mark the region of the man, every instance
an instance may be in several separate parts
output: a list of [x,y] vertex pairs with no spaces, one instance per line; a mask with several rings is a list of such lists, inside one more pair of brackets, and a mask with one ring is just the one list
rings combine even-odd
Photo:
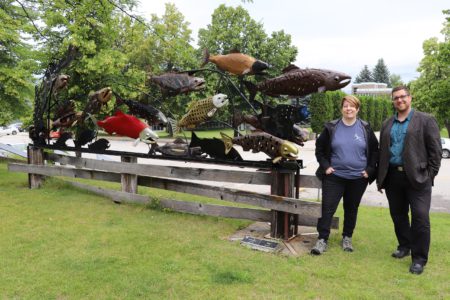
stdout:
[[[438,173],[440,166],[442,150],[439,128],[435,119],[428,114],[414,110],[411,106],[412,97],[407,87],[400,86],[392,89],[392,101],[396,111],[395,115],[384,121],[380,133],[379,171],[377,181],[378,189],[382,194],[382,189],[385,189],[397,239],[399,244],[392,256],[399,259],[408,256],[411,251],[412,261],[409,271],[414,274],[421,274],[427,262],[430,243],[430,228],[429,213],[431,198],[431,190],[434,178]],[[408,214],[411,208],[411,224]]]

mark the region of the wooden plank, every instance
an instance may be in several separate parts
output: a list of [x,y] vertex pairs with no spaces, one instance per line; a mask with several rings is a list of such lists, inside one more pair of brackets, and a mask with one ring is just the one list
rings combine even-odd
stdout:
[[[121,173],[121,181],[122,191],[124,192],[137,194],[138,184],[137,186],[138,179],[137,181],[138,176],[134,174],[125,173]],[[121,161],[123,162],[136,164],[137,162],[137,157],[121,156]]]
[[[174,211],[188,213],[198,215],[203,215],[251,220],[258,221],[270,221],[270,211],[246,208],[223,206],[192,202],[179,201],[170,199],[160,199],[157,204],[163,208],[173,209]],[[111,198],[115,202],[121,202],[146,204],[151,202],[150,198],[147,196],[100,188],[76,182],[69,182],[71,185],[88,190],[97,194]]]
[[37,174],[47,176],[58,176],[90,179],[108,181],[116,182],[120,182],[121,180],[120,174],[106,172],[104,171],[98,171],[83,169],[77,169],[59,166],[42,166],[22,164],[15,164],[8,164],[8,171],[15,172],[21,172]]
[[[43,149],[36,148],[29,146],[31,147],[27,147],[28,161],[29,164],[36,165],[44,165],[43,153]],[[29,183],[29,187],[30,189],[37,188],[41,187],[45,179],[43,176],[36,174],[38,173],[28,172]]]
[[[298,220],[299,218],[298,225],[303,226],[309,226],[314,227],[317,225],[318,219],[319,218],[307,215],[298,215]],[[333,217],[332,219],[331,228],[336,229],[340,228],[339,227],[339,218],[337,217]]]
[[298,214],[308,215],[316,217],[320,217],[321,213],[321,204],[317,202],[312,202],[279,196],[262,194],[230,188],[215,186],[211,186],[197,183],[161,178],[139,177],[138,182],[139,185],[175,191],[185,193],[199,195],[223,200],[233,202],[246,204],[274,210],[283,211]]
[[114,190],[106,189],[98,187],[77,182],[69,181],[64,181],[78,188],[90,191],[96,194],[101,195],[107,197],[111,199],[117,203],[125,202],[130,203],[135,203],[146,204],[150,202],[150,197],[137,194]]
[[117,173],[123,173],[134,174],[142,176],[176,178],[182,178],[188,180],[212,180],[222,182],[231,182],[249,184],[270,184],[270,174],[267,172],[225,170],[216,169],[190,168],[164,166],[145,164],[139,164],[120,162],[105,161],[85,158],[78,158],[69,156],[65,156],[52,153],[46,153],[46,158],[53,161],[71,165],[78,166],[90,169],[101,170]]
[[300,175],[300,187],[309,188],[318,188],[318,189],[322,188],[322,181],[317,178],[316,176],[312,175]]

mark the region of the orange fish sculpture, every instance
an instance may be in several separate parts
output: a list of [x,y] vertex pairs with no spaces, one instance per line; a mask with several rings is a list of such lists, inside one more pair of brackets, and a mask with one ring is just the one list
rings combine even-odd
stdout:
[[269,66],[268,64],[262,61],[256,59],[248,55],[243,54],[236,50],[231,51],[231,53],[224,55],[210,55],[206,48],[204,51],[204,58],[201,67],[205,65],[209,62],[214,63],[220,69],[235,75],[241,75],[262,74]]

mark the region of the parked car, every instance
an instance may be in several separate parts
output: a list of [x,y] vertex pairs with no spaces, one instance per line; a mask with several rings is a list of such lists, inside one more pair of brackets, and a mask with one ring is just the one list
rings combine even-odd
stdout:
[[448,138],[441,138],[442,148],[443,149],[442,156],[444,158],[449,158],[450,156],[450,139]]
[[19,131],[19,129],[17,127],[10,125],[6,127],[1,126],[0,129],[0,136],[3,135],[16,135]]
[[19,132],[23,132],[24,131],[23,124],[22,122],[16,122],[18,123],[13,123],[8,126],[13,126],[17,128],[19,131]]

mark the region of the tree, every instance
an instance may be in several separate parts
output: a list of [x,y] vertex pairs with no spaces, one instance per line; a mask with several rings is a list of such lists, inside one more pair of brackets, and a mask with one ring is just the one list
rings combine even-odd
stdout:
[[332,99],[328,93],[316,93],[311,95],[311,100],[309,106],[309,110],[311,114],[311,128],[314,133],[321,133],[323,129],[324,124],[329,121],[333,119],[333,103]]
[[369,70],[367,65],[364,65],[364,67],[360,72],[355,79],[354,83],[368,82],[372,82],[374,81],[373,78],[371,71]]
[[30,25],[28,20],[22,16],[20,7],[15,5],[11,0],[0,2],[0,18],[2,24],[0,28],[0,98],[1,102],[0,109],[0,125],[9,123],[14,119],[20,118],[30,114],[31,108],[31,101],[33,98],[33,71],[36,71],[37,66],[33,58],[34,52],[30,50],[31,46],[27,42],[23,36],[30,32]]
[[431,38],[423,42],[424,56],[420,63],[418,70],[420,74],[419,78],[411,83],[411,90],[414,97],[414,101],[417,108],[433,114],[437,119],[440,125],[446,127],[450,134],[450,10],[443,11],[445,18],[444,27],[441,32],[444,37],[444,41],[440,42],[437,38]]
[[391,86],[389,78],[389,71],[387,67],[384,62],[383,58],[380,58],[374,68],[372,72],[373,76],[373,81],[380,83],[386,83],[388,86],[389,87]]
[[[264,32],[263,24],[252,19],[247,11],[241,5],[235,8],[224,5],[220,5],[212,15],[211,23],[205,28],[199,30],[198,43],[200,50],[208,49],[211,54],[228,54],[231,50],[236,49],[243,53],[269,63],[271,67],[267,72],[272,76],[276,76],[280,74],[282,69],[289,65],[295,58],[297,54],[297,50],[295,46],[291,45],[291,36],[283,31],[274,32],[269,36]],[[228,96],[230,97],[235,109],[244,110],[249,110],[250,106],[238,96],[237,90],[230,90],[233,94]],[[214,93],[218,80],[217,75],[210,76],[206,74],[206,79],[209,84],[209,88],[208,93]],[[239,79],[234,76],[230,76],[235,85],[241,86],[240,90],[244,90]],[[228,94],[228,90],[222,85],[222,91]],[[245,80],[254,80],[253,77],[246,77]],[[230,110],[234,109],[231,104]],[[225,113],[223,116],[228,117]]]
[[395,87],[399,86],[404,85],[404,82],[402,80],[400,75],[395,74],[391,74],[389,78],[391,86],[391,87]]

